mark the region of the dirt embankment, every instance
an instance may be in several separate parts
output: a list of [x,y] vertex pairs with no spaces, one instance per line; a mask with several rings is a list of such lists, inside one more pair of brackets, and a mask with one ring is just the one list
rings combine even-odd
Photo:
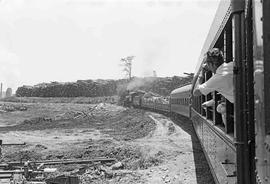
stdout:
[[48,104],[42,103],[29,104],[25,104],[27,111],[5,112],[0,118],[0,124],[5,125],[0,127],[1,137],[5,143],[18,142],[26,142],[25,146],[16,146],[4,147],[3,156],[3,161],[36,160],[89,159],[100,157],[115,158],[119,163],[106,163],[62,165],[54,166],[58,168],[58,172],[45,176],[48,178],[63,174],[79,176],[81,183],[150,183],[154,184],[163,183],[169,183],[210,184],[212,181],[209,170],[198,141],[195,136],[190,123],[187,119],[182,119],[173,121],[162,115],[157,114],[135,109],[126,109],[122,107],[114,105],[101,103],[96,105],[74,104]]

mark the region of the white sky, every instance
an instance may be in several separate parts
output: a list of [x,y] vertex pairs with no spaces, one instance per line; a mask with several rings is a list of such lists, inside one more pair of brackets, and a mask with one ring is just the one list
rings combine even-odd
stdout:
[[120,59],[130,55],[136,56],[133,62],[133,76],[150,76],[155,69],[158,76],[163,76],[183,75],[183,72],[194,72],[200,52],[207,35],[218,5],[219,0],[109,0],[0,0],[0,82],[4,82],[4,89],[10,87],[15,88],[23,84],[30,85],[42,82],[59,81],[75,81],[79,79],[116,79],[124,77],[120,64]]

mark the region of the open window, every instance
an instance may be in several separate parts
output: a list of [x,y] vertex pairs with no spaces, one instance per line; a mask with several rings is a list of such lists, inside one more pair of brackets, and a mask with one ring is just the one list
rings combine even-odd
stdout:
[[[233,136],[234,130],[234,105],[223,97],[222,95],[215,91],[207,95],[202,95],[198,98],[195,97],[194,104],[196,108],[195,110],[207,119],[213,122],[213,124],[221,128],[227,134],[232,134]],[[232,30],[232,19],[230,18],[227,23],[224,29],[213,47],[218,48],[223,51],[224,55],[224,62],[228,63],[233,61],[233,50],[232,43],[233,45]],[[209,107],[205,108],[200,104],[210,100],[214,100],[215,104],[213,107]],[[225,104],[225,109],[226,107],[225,113],[221,114],[222,113],[217,112],[217,106],[221,103]],[[209,71],[204,74],[204,77],[203,82],[205,82],[212,77],[212,72]]]
[[[233,48],[232,43],[233,45],[232,30],[232,22],[231,18],[230,18],[225,28],[224,33],[224,62],[228,63],[233,61]],[[226,133],[234,133],[234,105],[227,100],[225,101],[226,107],[226,116],[225,129]]]
[[[211,107],[207,107],[205,108],[206,114],[206,118],[210,120],[213,120],[214,108],[210,106]],[[209,93],[209,94],[205,96],[206,101],[209,101],[213,99],[212,93]],[[208,71],[210,72],[206,72],[205,75],[206,80],[210,79],[212,76],[212,72]]]

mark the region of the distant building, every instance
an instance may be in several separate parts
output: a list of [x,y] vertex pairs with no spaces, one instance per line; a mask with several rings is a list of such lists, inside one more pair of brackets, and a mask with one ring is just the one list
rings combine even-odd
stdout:
[[153,77],[157,77],[157,74],[155,70],[153,72]]
[[12,95],[12,89],[11,88],[7,88],[6,92],[5,97],[11,97]]

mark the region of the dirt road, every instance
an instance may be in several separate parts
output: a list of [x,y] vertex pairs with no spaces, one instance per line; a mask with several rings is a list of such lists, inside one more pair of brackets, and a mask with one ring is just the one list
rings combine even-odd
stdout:
[[208,167],[199,143],[196,137],[189,120],[183,117],[177,119],[173,121],[165,116],[159,114],[149,113],[149,115],[155,122],[157,126],[155,130],[146,137],[133,142],[143,147],[144,152],[150,155],[162,154],[164,161],[159,166],[150,168],[146,170],[141,171],[144,175],[146,183],[153,184],[172,183],[177,184],[181,183],[192,184],[208,184],[213,183],[212,179],[210,175],[210,171]]

